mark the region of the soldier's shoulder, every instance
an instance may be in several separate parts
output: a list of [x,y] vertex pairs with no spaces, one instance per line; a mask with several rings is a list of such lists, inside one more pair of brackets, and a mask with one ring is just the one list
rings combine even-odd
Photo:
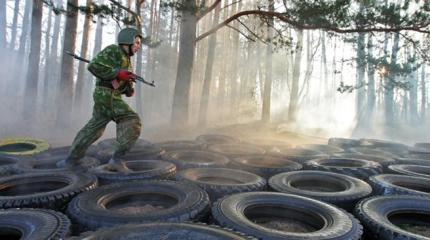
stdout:
[[102,52],[107,53],[117,53],[121,51],[119,46],[117,45],[114,44],[110,45],[106,47],[102,50]]

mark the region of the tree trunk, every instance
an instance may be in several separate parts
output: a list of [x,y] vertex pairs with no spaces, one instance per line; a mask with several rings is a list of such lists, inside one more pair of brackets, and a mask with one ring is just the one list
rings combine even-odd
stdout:
[[[269,40],[270,38],[269,42],[266,47],[266,74],[265,78],[263,98],[262,109],[262,121],[264,122],[268,122],[270,121],[271,107],[271,103],[272,81],[272,53],[273,47],[271,43],[271,40],[273,36],[272,27],[274,23],[274,21],[273,17],[268,20],[270,26],[267,27],[267,36]],[[274,11],[274,0],[269,0],[269,11]]]
[[421,75],[421,122],[424,122],[426,118],[426,106],[427,102],[426,85],[426,79],[425,64],[422,64]]
[[365,120],[367,125],[371,123],[373,119],[373,114],[375,106],[375,81],[374,77],[375,73],[375,67],[371,62],[372,57],[373,59],[373,46],[372,35],[370,34],[368,35],[367,52],[367,62],[368,60],[367,69],[367,76],[368,80],[367,87],[367,95],[366,114],[366,118]]
[[[142,84],[137,84],[135,85],[136,93],[136,106],[138,114],[141,116],[143,115],[143,98],[142,94],[143,88]],[[143,65],[142,51],[137,52],[136,69],[136,73],[141,76],[142,76],[142,63]],[[141,16],[141,7],[143,3],[144,2],[140,0],[136,0],[135,8],[137,13],[140,18]],[[138,21],[136,26],[139,31],[142,31],[142,23]]]
[[45,47],[44,52],[45,60],[44,69],[43,82],[42,103],[42,107],[44,107],[48,97],[48,90],[50,87],[49,83],[47,80],[50,73],[49,72],[48,73],[49,69],[50,58],[52,54],[50,49],[51,43],[51,33],[52,19],[52,15],[53,11],[49,11],[48,19],[48,23],[46,28],[45,41]]
[[[385,114],[385,118],[386,126],[391,127],[395,126],[396,122],[395,116],[394,113],[394,101],[393,97],[394,93],[394,86],[392,81],[395,80],[395,75],[391,75],[387,77],[385,77],[385,90],[384,94]],[[396,64],[397,60],[397,56],[399,48],[399,35],[397,32],[394,36],[391,57],[391,63],[392,65]]]
[[[86,67],[87,64],[85,62],[79,61],[78,71],[78,75],[76,83],[75,95],[74,102],[74,115],[78,117],[78,120],[82,116],[84,108],[82,106],[84,95],[84,91],[89,88],[87,86],[90,84],[87,82],[87,78],[84,76],[88,73]],[[87,13],[85,17],[84,25],[83,29],[80,55],[84,58],[88,58],[88,48],[89,36],[91,32],[92,21],[92,13]],[[92,4],[92,0],[87,0],[85,5],[89,8]]]
[[366,67],[365,54],[365,34],[359,32],[357,40],[357,47],[356,51],[357,55],[356,64],[356,86],[359,87],[356,91],[356,114],[357,124],[354,131],[360,131],[366,126],[363,126],[364,122],[369,117],[363,113],[365,113],[365,90],[364,85],[365,79],[364,81]]
[[35,115],[36,111],[37,88],[38,84],[39,68],[40,57],[41,41],[42,19],[43,5],[42,0],[34,0],[33,4],[32,13],[31,40],[29,60],[29,66],[27,72],[26,79],[24,109],[24,120],[29,121],[34,120]]
[[27,0],[25,6],[25,10],[22,25],[22,33],[20,37],[19,51],[19,56],[23,56],[25,52],[26,46],[26,42],[27,42],[29,38],[27,37],[28,35],[28,26],[29,26],[31,21],[30,16],[30,14],[32,10],[32,6],[34,1],[30,0]]
[[195,0],[183,0],[184,6],[188,6],[182,12],[180,32],[179,53],[177,75],[175,83],[171,123],[175,125],[188,125],[189,94],[194,56],[195,41],[197,20],[196,15],[191,11],[186,9],[194,9],[196,5]]
[[13,21],[12,19],[11,36],[11,40],[9,44],[9,48],[13,50],[14,48],[15,50],[15,45],[17,33],[18,17],[20,10],[20,0],[15,0],[14,10]]
[[[57,99],[58,105],[57,126],[70,127],[72,114],[69,107],[73,105],[73,83],[74,75],[73,58],[64,53],[62,54],[61,69],[61,73],[60,88],[58,92],[60,93]],[[69,13],[67,14],[64,35],[63,49],[66,51],[75,52],[76,37],[77,27],[77,12],[70,7],[70,4],[78,5],[78,0],[68,0],[67,10]]]
[[2,49],[6,48],[6,1],[0,1],[0,49]]
[[[199,113],[199,119],[198,123],[200,127],[205,127],[207,122],[207,113],[209,101],[210,89],[211,84],[212,80],[212,72],[214,63],[215,51],[216,45],[217,33],[213,33],[209,38],[209,43],[205,70],[204,79],[201,98]],[[220,3],[215,9],[212,26],[215,26],[218,22],[219,18],[219,14],[221,7]]]
[[288,114],[288,121],[292,123],[296,121],[298,97],[299,86],[300,74],[301,66],[301,62],[303,43],[303,30],[297,29],[296,28],[297,36],[297,44],[295,54],[293,74],[292,82],[291,87],[290,100]]
[[[418,109],[417,111],[418,103],[418,78],[417,71],[415,70],[408,76],[409,78],[409,82],[411,87],[409,91],[409,109],[410,123],[413,127],[414,126],[418,123]],[[414,49],[413,59],[415,59],[416,55],[416,50]],[[411,66],[416,68],[416,65],[417,64],[413,63],[415,66]]]

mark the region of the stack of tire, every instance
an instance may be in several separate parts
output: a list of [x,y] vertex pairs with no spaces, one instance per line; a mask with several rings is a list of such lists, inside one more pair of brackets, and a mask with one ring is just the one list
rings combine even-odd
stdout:
[[123,159],[130,170],[128,174],[117,172],[105,164],[113,150],[114,139],[104,140],[95,145],[83,160],[87,171],[83,173],[70,172],[62,167],[69,147],[47,149],[29,154],[21,154],[29,149],[18,144],[17,149],[24,149],[20,154],[11,154],[11,146],[0,148],[7,152],[0,155],[0,239],[63,239],[70,236],[74,239],[328,239],[430,239],[428,233],[430,214],[430,169],[413,160],[419,150],[420,160],[425,161],[424,144],[410,148],[402,144],[375,139],[330,139],[328,143],[296,146],[276,139],[239,139],[231,136],[216,134],[199,135],[195,140],[168,141],[153,143],[140,139],[136,145]]

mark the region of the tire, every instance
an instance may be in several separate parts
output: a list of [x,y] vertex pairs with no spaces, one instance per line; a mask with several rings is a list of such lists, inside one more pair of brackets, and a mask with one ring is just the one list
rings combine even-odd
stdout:
[[169,151],[182,150],[200,150],[206,148],[207,144],[198,141],[186,140],[179,140],[175,141],[168,141],[156,143],[153,145],[162,149],[167,152]]
[[98,166],[90,171],[98,178],[100,185],[103,185],[118,182],[122,182],[134,180],[140,180],[163,179],[168,179],[174,177],[176,171],[176,167],[174,164],[157,160],[144,160],[140,161],[126,161],[125,163],[127,167],[132,171],[126,174],[119,172],[114,171],[109,164]]
[[[159,147],[157,147],[153,145],[146,145],[138,146],[134,145],[124,156],[120,157],[125,160],[155,160],[160,158],[160,157],[164,152],[164,150]],[[96,151],[95,157],[100,160],[102,164],[106,164],[111,158],[114,152],[115,151],[113,146],[107,146],[102,148],[98,148],[97,153]]]
[[296,172],[281,173],[270,178],[269,182],[269,186],[273,189],[279,192],[298,195],[315,199],[325,202],[333,204],[348,211],[352,211],[356,203],[363,198],[369,196],[372,192],[372,188],[365,182],[359,179],[341,174],[321,171],[294,171]]
[[430,179],[426,178],[410,176],[393,174],[382,174],[369,177],[369,182],[371,185],[375,195],[409,195],[430,197]]
[[262,148],[269,152],[274,151],[275,151],[279,148],[286,148],[291,147],[291,144],[287,142],[281,140],[273,139],[256,138],[252,139],[246,139],[243,143],[249,144],[261,147]]
[[400,164],[396,165],[391,165],[388,167],[391,171],[393,173],[398,174],[402,174],[411,176],[415,176],[427,178],[430,178],[430,166],[409,165]]
[[[70,147],[71,146],[65,146],[61,147],[51,148],[47,150],[33,156],[33,159],[36,160],[41,160],[55,158],[64,158],[68,156],[69,155]],[[88,149],[86,153],[86,156],[91,156],[95,152],[97,148],[95,145],[91,145]]]
[[191,168],[178,172],[177,176],[177,180],[181,181],[190,182],[197,185],[203,189],[208,193],[211,202],[215,202],[219,198],[235,193],[266,190],[266,180],[259,176],[245,171],[223,168],[213,168],[209,169],[205,168]]
[[[207,193],[195,185],[187,185],[172,181],[152,180],[146,181],[137,181],[114,184],[103,186],[79,195],[72,200],[68,206],[67,212],[72,221],[76,223],[80,231],[85,230],[93,230],[103,227],[109,227],[120,224],[133,223],[164,222],[181,222],[195,219],[203,217],[207,210],[209,202]],[[148,207],[157,204],[150,212],[143,208],[136,208],[131,205],[136,203],[140,206]],[[120,204],[125,201],[130,206]]]
[[207,151],[185,150],[178,150],[169,152],[163,154],[161,158],[166,161],[171,162],[176,165],[178,169],[194,168],[215,167],[221,167],[226,165],[229,163],[229,159],[225,156],[221,154]]
[[336,153],[340,153],[344,151],[344,149],[339,147],[335,146],[320,144],[304,144],[306,145],[302,145],[298,146],[298,148],[312,150],[324,153],[330,155],[332,155]]
[[26,207],[35,208],[44,208],[48,209],[61,210],[68,202],[71,198],[79,193],[95,188],[97,185],[97,180],[95,176],[87,174],[66,172],[59,172],[57,173],[29,173],[17,175],[9,177],[0,178],[0,208],[22,208]]
[[284,158],[275,156],[261,155],[254,155],[252,156],[245,156],[237,158],[232,159],[231,164],[232,167],[257,174],[258,175],[267,179],[276,174],[283,172],[297,171],[302,169],[302,165],[296,162],[290,161]]
[[330,158],[323,158],[311,160],[305,163],[305,169],[310,170],[316,170],[325,171],[343,174],[354,177],[364,180],[367,180],[369,176],[376,175],[382,173],[382,166],[378,163],[366,160],[357,159],[349,158],[340,158],[332,157]]
[[208,147],[209,150],[217,153],[222,154],[230,158],[231,159],[232,158],[250,155],[264,154],[266,151],[262,148],[255,145],[237,143],[239,144],[222,144],[212,145]]
[[407,156],[409,153],[409,149],[410,147],[404,144],[396,142],[382,140],[376,139],[360,139],[360,143],[361,145],[369,148],[373,148],[379,150],[380,150],[394,154],[398,156],[403,157]]
[[399,157],[398,155],[388,152],[378,149],[366,147],[353,147],[355,148],[350,148],[349,151],[353,153],[370,155],[374,155],[376,156],[388,158],[395,159]]
[[231,240],[256,240],[255,238],[247,236],[242,233],[236,232],[228,229],[213,225],[206,225],[199,223],[148,223],[144,224],[131,224],[123,225],[107,229],[104,229],[94,232],[87,233],[78,239],[95,240],[115,240],[119,239],[124,240],[139,240],[137,239],[146,240],[154,239],[173,240],[184,239]]
[[420,143],[416,143],[415,142],[414,147],[426,149],[430,150],[430,143],[426,142],[418,142]]
[[402,225],[405,227],[424,227],[428,229],[428,221],[430,214],[430,199],[414,196],[409,196],[399,195],[397,196],[379,196],[366,199],[358,204],[355,211],[357,216],[361,221],[365,228],[365,232],[369,239],[388,240],[398,239],[407,240],[430,240],[427,229],[427,236],[412,233],[394,224]]
[[70,226],[70,220],[63,214],[51,210],[39,209],[9,209],[5,210],[0,210],[0,239],[15,239],[30,240],[63,239],[68,235]]
[[49,144],[45,141],[36,139],[28,138],[8,138],[4,139],[0,139],[0,154],[10,155],[17,156],[27,156],[34,155],[40,153],[49,149]]
[[8,176],[19,172],[19,162],[20,162],[18,158],[6,156],[1,156],[0,154],[0,177]]
[[360,141],[358,139],[342,138],[329,138],[328,143],[328,145],[332,146],[336,146],[344,149],[347,150],[352,147],[358,146],[360,145]]
[[353,153],[337,153],[333,155],[334,157],[345,158],[350,158],[366,160],[372,161],[378,163],[383,167],[384,171],[386,171],[389,165],[397,163],[395,162],[397,161],[393,158],[380,156],[374,155],[365,154]]
[[[395,164],[399,164],[412,165],[426,166],[430,166],[430,160],[419,158],[398,158],[395,160]],[[394,164],[390,164],[393,165],[395,165]]]
[[[64,166],[65,164],[65,160],[66,156],[57,155],[49,158],[28,161],[20,165],[20,171],[26,173],[30,173],[30,172],[34,173],[41,172],[39,173],[47,172],[47,173],[68,171]],[[79,160],[81,166],[85,169],[91,169],[99,165],[101,163],[95,158],[89,157],[85,157]]]
[[[105,139],[99,142],[98,141],[97,147],[101,149],[108,148],[113,148],[113,147],[116,143],[116,138],[108,138],[110,139]],[[152,144],[148,141],[143,139],[138,139],[135,143],[133,147],[147,146]]]
[[[312,199],[289,194],[269,192],[252,192],[248,193],[240,193],[226,197],[218,201],[212,208],[212,213],[215,219],[221,226],[228,227],[246,234],[254,236],[260,239],[270,240],[287,239],[309,239],[328,240],[341,239],[358,240],[362,234],[362,228],[358,221],[343,211],[331,205]],[[283,228],[273,223],[280,220],[285,222],[289,220],[304,225],[298,230],[288,230],[289,226]]]
[[302,164],[309,160],[315,159],[323,157],[328,157],[328,155],[318,151],[306,149],[292,148],[279,148],[275,151],[273,151],[267,154],[270,156],[280,157]]
[[239,139],[227,135],[215,134],[205,134],[197,137],[196,140],[203,143],[207,145],[222,144],[227,144],[238,143],[239,141]]

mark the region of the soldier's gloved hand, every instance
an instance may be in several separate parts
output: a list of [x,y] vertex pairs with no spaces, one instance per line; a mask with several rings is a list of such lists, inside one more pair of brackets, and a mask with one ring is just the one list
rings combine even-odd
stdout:
[[135,91],[134,92],[134,88],[131,87],[131,88],[126,89],[125,93],[126,97],[132,97],[133,96]]
[[129,71],[125,70],[119,70],[117,74],[117,79],[120,81],[134,81],[136,79],[136,75],[133,73]]

